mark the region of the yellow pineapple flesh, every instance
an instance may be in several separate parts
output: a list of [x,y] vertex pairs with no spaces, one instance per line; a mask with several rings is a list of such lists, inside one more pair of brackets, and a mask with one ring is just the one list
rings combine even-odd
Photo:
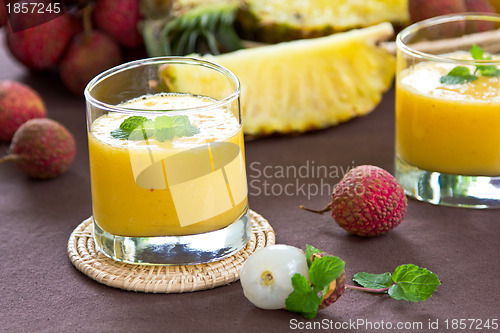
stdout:
[[323,36],[356,28],[361,28],[385,22],[390,22],[397,26],[406,26],[409,22],[408,0],[290,0],[286,1],[266,0],[243,0],[241,3],[237,23],[241,36],[246,39],[270,43]]
[[[384,92],[391,86],[394,77],[395,67],[394,56],[376,44],[380,41],[385,40],[394,34],[391,23],[383,23],[374,26],[318,38],[293,41],[240,50],[215,56],[206,55],[202,58],[221,65],[233,72],[241,81],[241,103],[244,133],[254,135],[265,135],[276,133],[304,132],[310,130],[329,127],[368,113],[378,105]],[[204,92],[214,96],[219,86],[209,77],[191,77],[186,73],[174,72],[173,68],[162,72],[163,79],[170,85],[189,90],[190,86],[211,87],[215,92]]]

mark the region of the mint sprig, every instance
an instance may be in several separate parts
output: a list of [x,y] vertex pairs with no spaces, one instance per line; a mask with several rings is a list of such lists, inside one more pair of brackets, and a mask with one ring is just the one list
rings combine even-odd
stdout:
[[337,279],[343,271],[345,266],[345,262],[337,257],[325,255],[321,257],[317,257],[313,260],[310,258],[316,253],[322,253],[324,252],[310,245],[306,245],[306,255],[309,272],[309,280],[300,274],[296,273],[292,278],[292,286],[295,288],[286,300],[285,304],[288,311],[299,313],[309,319],[316,317],[317,312],[322,300],[322,297],[327,293],[331,283]]
[[[440,83],[447,84],[461,84],[474,81],[478,79],[477,73],[483,76],[493,77],[500,76],[500,70],[496,66],[492,65],[476,65],[475,71],[471,75],[470,68],[463,66],[457,66],[452,69],[448,74],[440,78]],[[469,51],[471,55],[474,60],[492,60],[491,56],[489,57],[484,57],[484,52],[482,48],[475,44],[474,43]]]
[[142,116],[132,116],[125,119],[118,128],[110,132],[111,136],[116,139],[133,140],[143,140],[154,137],[157,141],[162,142],[173,139],[175,137],[190,137],[197,134],[201,131],[190,123],[188,116],[184,115],[177,116],[162,116],[156,117],[154,121]]
[[[481,75],[491,77],[500,76],[500,71],[496,66],[490,65],[476,65],[476,71],[480,73]],[[473,59],[478,60],[492,60],[491,56],[487,57],[484,57],[484,52],[481,47],[475,44],[474,43],[470,50],[471,56],[472,54]]]
[[413,302],[424,301],[429,298],[441,283],[436,275],[425,268],[422,268],[412,264],[405,264],[397,267],[393,273],[373,274],[363,272],[355,274],[353,280],[365,288],[350,286],[346,286],[346,288],[362,290],[369,292],[388,293],[391,298],[398,300],[404,300]]
[[[285,301],[286,310],[297,313],[309,319],[315,318],[323,297],[326,295],[332,282],[341,275],[345,268],[345,262],[340,258],[328,255],[311,245],[306,245],[305,253],[309,270],[309,279],[297,273],[291,278],[293,290]],[[397,267],[393,273],[388,272],[381,274],[376,274],[361,272],[354,275],[353,279],[359,286],[345,285],[345,289],[352,289],[375,293],[384,293],[397,300],[404,300],[413,302],[424,301],[429,298],[441,283],[437,275],[424,268],[411,264],[406,264]]]
[[455,66],[446,76],[442,76],[440,79],[440,83],[447,84],[461,84],[469,82],[471,82],[478,79],[479,78],[475,75],[470,73],[470,69],[464,66]]

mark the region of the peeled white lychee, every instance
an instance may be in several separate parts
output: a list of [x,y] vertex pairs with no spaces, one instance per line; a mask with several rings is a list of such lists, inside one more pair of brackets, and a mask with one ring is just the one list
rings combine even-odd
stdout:
[[260,308],[269,310],[285,308],[285,301],[293,290],[292,282],[292,275],[298,273],[308,278],[308,268],[306,258],[304,252],[296,247],[279,244],[266,247],[255,252],[250,256],[243,265],[240,272],[240,281],[243,288],[245,297],[256,306]]

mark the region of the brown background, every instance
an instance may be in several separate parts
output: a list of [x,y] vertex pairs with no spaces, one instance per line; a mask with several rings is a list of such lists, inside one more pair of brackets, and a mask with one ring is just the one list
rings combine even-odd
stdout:
[[[443,283],[427,302],[413,303],[392,300],[388,297],[348,290],[336,304],[324,310],[311,323],[322,324],[364,321],[374,324],[405,322],[422,322],[424,329],[420,332],[470,332],[474,329],[451,330],[452,319],[499,319],[500,303],[498,288],[500,274],[500,222],[498,210],[475,210],[441,207],[410,200],[407,215],[403,223],[391,233],[378,238],[364,239],[349,235],[335,224],[331,217],[311,214],[299,209],[300,203],[317,208],[323,207],[329,200],[328,186],[321,187],[323,192],[309,200],[300,189],[301,184],[334,185],[340,177],[329,179],[302,174],[298,179],[276,175],[279,167],[311,165],[344,168],[365,164],[377,165],[393,172],[394,93],[392,89],[371,114],[334,128],[298,136],[274,137],[247,141],[246,151],[251,208],[266,217],[275,229],[277,242],[304,248],[307,242],[346,260],[348,282],[359,271],[381,273],[392,270],[400,264],[411,263],[425,267],[436,273]],[[0,164],[0,332],[137,332],[150,331],[189,332],[279,332],[292,330],[291,319],[306,324],[300,316],[283,311],[264,311],[255,307],[245,299],[239,282],[207,291],[181,294],[147,294],[123,291],[102,285],[85,276],[72,266],[66,254],[68,237],[74,228],[91,214],[91,204],[84,100],[70,95],[61,84],[56,73],[33,74],[17,64],[8,54],[2,37],[0,41],[0,80],[11,79],[25,82],[40,92],[48,107],[48,116],[61,122],[75,135],[78,150],[75,162],[66,174],[51,181],[34,181],[27,178],[11,164]],[[293,184],[287,187],[292,195],[273,195],[265,192],[265,181],[271,186]],[[439,320],[439,330],[428,330],[428,323]],[[369,331],[359,326],[345,331],[360,332]],[[8,145],[0,145],[2,155]],[[380,328],[371,331],[382,332],[387,331]],[[445,320],[451,325],[446,329]]]

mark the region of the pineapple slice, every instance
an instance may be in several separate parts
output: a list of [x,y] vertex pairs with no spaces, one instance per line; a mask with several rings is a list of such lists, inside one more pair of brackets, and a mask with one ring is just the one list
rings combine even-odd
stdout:
[[[244,133],[259,136],[274,133],[302,132],[328,127],[368,113],[380,102],[383,93],[391,86],[395,70],[394,56],[377,46],[377,42],[389,38],[394,33],[391,23],[384,23],[374,26],[318,38],[293,41],[240,50],[215,56],[209,55],[201,57],[230,69],[239,78],[241,85],[241,103]],[[189,91],[195,89],[198,93],[216,97],[221,84],[204,73],[195,77],[188,73],[181,73],[173,67],[161,69],[161,75],[166,85]]]
[[323,36],[356,28],[366,27],[388,21],[398,26],[406,26],[409,22],[408,0],[292,0],[286,1],[264,0],[243,0],[240,7],[237,23],[241,36],[245,39],[270,43]]
[[273,132],[288,133],[328,127],[368,113],[380,102],[383,93],[392,85],[395,69],[394,57],[385,50],[376,46],[377,42],[389,38],[394,33],[390,23],[383,23],[375,26],[314,39],[301,40],[241,50],[216,56],[205,56],[206,60],[211,60],[229,69],[240,79],[243,122],[245,133],[256,135],[269,134]]

